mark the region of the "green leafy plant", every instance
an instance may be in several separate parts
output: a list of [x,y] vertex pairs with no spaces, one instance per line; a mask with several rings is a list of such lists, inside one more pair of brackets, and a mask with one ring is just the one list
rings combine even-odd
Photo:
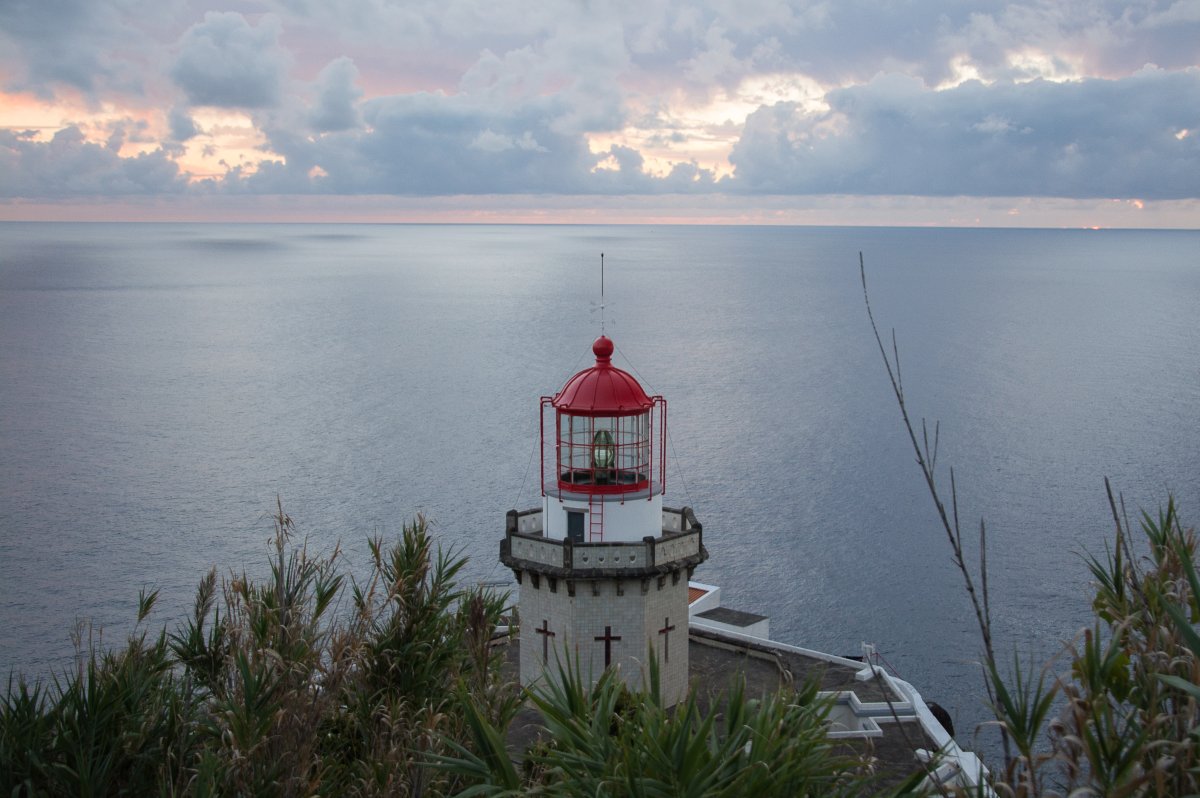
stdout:
[[[462,795],[495,797],[521,795],[586,796],[603,795],[648,796],[859,796],[876,792],[867,759],[837,749],[827,736],[826,721],[831,703],[819,696],[816,682],[754,698],[746,695],[743,681],[735,678],[718,705],[703,709],[694,691],[673,707],[665,707],[658,686],[658,664],[651,654],[647,692],[631,693],[613,671],[606,671],[590,689],[580,675],[578,663],[559,663],[556,678],[544,681],[529,694],[540,718],[544,738],[525,752],[522,769],[514,767],[501,730],[476,713],[470,720],[470,743],[452,743],[453,753],[435,757],[436,766],[459,775],[466,785]],[[913,791],[923,775],[919,772],[895,790],[895,795]]]

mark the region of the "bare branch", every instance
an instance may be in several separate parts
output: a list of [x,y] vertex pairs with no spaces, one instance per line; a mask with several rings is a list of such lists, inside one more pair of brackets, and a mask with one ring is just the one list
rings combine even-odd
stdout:
[[892,341],[893,359],[895,364],[897,389],[902,401],[903,399],[903,385],[901,371],[900,360],[895,329],[891,330]]
[[[980,564],[983,571],[981,578],[984,589],[982,597],[977,591],[974,578],[964,558],[954,470],[950,470],[952,516],[948,515],[937,484],[935,470],[937,447],[940,435],[940,425],[935,425],[934,447],[930,450],[926,424],[922,420],[922,438],[924,445],[919,441],[909,415],[900,380],[899,353],[895,332],[892,330],[892,354],[890,358],[882,340],[871,308],[866,278],[864,257],[860,251],[860,275],[868,318],[895,395],[904,425],[941,523],[952,549],[954,562],[960,573],[974,611],[984,647],[986,660],[994,670],[996,665],[990,622],[990,610],[986,587],[986,554],[982,549]],[[1001,720],[1002,738],[1008,760],[1008,739]],[[985,530],[981,521],[981,550],[984,543]]]
[[981,518],[979,535],[980,545],[980,570],[984,615],[990,629],[990,607],[988,581],[987,556],[987,549],[986,526],[983,518]]
[[954,533],[953,536],[954,541],[953,546],[957,557],[961,560],[961,553],[962,549],[961,540],[961,528],[959,517],[956,482],[954,469],[950,468],[951,495]]

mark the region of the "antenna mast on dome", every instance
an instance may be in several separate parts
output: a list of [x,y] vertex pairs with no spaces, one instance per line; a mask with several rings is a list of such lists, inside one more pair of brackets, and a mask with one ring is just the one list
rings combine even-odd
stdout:
[[601,335],[605,335],[605,301],[604,278],[604,252],[600,253],[601,279],[601,299],[600,303],[601,323]]
[[590,307],[589,314],[595,313],[598,309],[600,312],[600,334],[603,338],[606,334],[606,310],[607,306],[605,292],[605,273],[604,253],[600,252],[600,299],[599,303],[592,301],[589,303]]

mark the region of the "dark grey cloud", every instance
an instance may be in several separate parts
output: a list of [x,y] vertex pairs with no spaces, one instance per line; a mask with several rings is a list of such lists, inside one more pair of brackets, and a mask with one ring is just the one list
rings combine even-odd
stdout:
[[973,81],[949,90],[931,91],[915,78],[892,75],[828,94],[829,112],[808,114],[791,102],[765,107],[751,115],[731,156],[737,175],[733,185],[745,192],[1016,196],[1179,198],[1196,196],[1200,181],[1200,69],[1175,72],[1148,70],[1116,81],[1094,79],[1065,83],[1039,82],[986,85]]
[[238,12],[207,12],[203,21],[189,28],[181,38],[179,54],[170,72],[175,82],[186,94],[191,105],[250,109],[269,108],[280,103],[291,58],[278,44],[282,28],[280,20],[271,14],[263,16],[256,27]]
[[119,157],[117,150],[125,135],[123,130],[114,130],[108,146],[87,142],[78,127],[60,129],[48,142],[35,141],[29,133],[0,130],[0,196],[15,198],[63,198],[67,197],[177,193],[187,188],[177,166],[162,149],[132,157]]

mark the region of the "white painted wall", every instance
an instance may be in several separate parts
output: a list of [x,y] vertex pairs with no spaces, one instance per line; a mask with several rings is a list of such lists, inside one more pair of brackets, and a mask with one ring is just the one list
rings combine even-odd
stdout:
[[[640,541],[646,536],[660,537],[662,533],[663,514],[662,509],[662,493],[651,496],[620,501],[621,496],[604,496],[604,527],[603,542],[623,542]],[[580,511],[585,513],[584,541],[589,542],[590,522],[588,516],[591,511],[588,499],[563,499],[547,494],[544,499],[544,508],[542,519],[545,537],[562,541],[567,536],[567,510]]]
[[769,623],[769,617],[745,627],[738,626],[714,620],[710,618],[702,618],[693,613],[690,617],[690,624],[695,627],[728,634],[737,634],[756,639],[770,640]]
[[705,591],[705,594],[689,605],[689,617],[692,617],[700,613],[715,609],[721,606],[721,591],[720,587],[695,581],[690,581],[689,586]]

